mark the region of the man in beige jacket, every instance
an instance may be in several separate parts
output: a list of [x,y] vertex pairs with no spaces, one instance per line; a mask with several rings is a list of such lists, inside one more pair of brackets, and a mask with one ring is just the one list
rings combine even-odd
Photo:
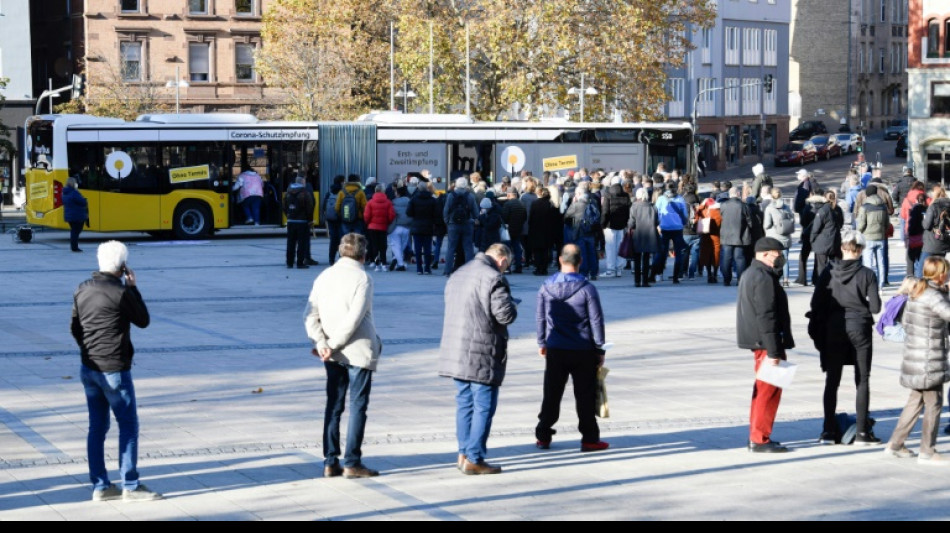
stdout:
[[[363,266],[367,253],[368,241],[362,234],[350,233],[342,238],[339,250],[341,259],[317,277],[310,295],[305,323],[308,335],[314,346],[312,353],[323,361],[327,374],[327,402],[324,420],[323,445],[325,459],[324,477],[364,478],[377,476],[378,472],[363,466],[361,447],[363,439],[372,380],[382,348],[382,343],[376,332],[373,317],[373,280],[366,273]],[[340,422],[345,406],[347,388],[350,393],[350,412],[347,436],[342,468],[340,464]]]

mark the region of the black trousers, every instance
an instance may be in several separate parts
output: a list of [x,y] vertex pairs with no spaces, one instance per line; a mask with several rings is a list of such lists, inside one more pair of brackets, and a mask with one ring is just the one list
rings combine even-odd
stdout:
[[[872,326],[869,324],[860,329],[847,329],[846,334],[849,342],[853,348],[856,356],[855,373],[856,395],[856,422],[859,432],[866,432],[871,429],[869,421],[869,409],[870,393],[869,382],[872,360]],[[829,365],[826,369],[826,381],[823,399],[825,420],[824,425],[824,432],[834,433],[838,431],[836,419],[837,395],[843,373],[843,365]]]
[[[804,285],[808,285],[808,260],[811,253],[811,245],[810,241],[806,239],[802,243],[800,254],[798,275],[795,281],[799,284]],[[811,282],[813,286],[817,280],[819,272],[817,272],[817,267],[812,270]]]
[[70,246],[72,251],[78,251],[78,240],[84,226],[84,221],[74,222],[69,222],[70,230]]
[[543,274],[547,274],[550,263],[551,265],[550,256],[550,249],[546,247],[533,248],[533,257],[535,260],[535,270]]
[[294,264],[294,257],[298,266],[306,264],[308,249],[308,243],[310,235],[310,229],[308,223],[300,223],[288,222],[287,229],[286,264],[289,266]]
[[579,423],[578,428],[582,436],[582,443],[594,444],[600,441],[599,427],[595,418],[596,404],[597,371],[600,356],[593,350],[585,351],[561,350],[548,348],[547,352],[544,379],[543,400],[535,437],[540,441],[550,441],[554,432],[553,427],[560,417],[560,407],[568,377],[572,379],[573,383],[575,402]]
[[634,277],[635,283],[643,285],[648,285],[651,278],[651,261],[653,254],[651,253],[641,253],[639,252],[634,254],[633,263]]

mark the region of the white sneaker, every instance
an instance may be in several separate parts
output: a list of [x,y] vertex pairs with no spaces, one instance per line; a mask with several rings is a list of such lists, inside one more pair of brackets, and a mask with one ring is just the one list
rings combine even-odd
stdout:
[[888,457],[896,458],[901,459],[909,459],[917,457],[917,454],[903,446],[899,449],[896,450],[890,447],[890,445],[886,445],[884,449],[884,454]]
[[106,487],[108,488],[93,491],[92,501],[96,502],[117,500],[122,498],[122,491],[113,484]]
[[374,269],[375,272],[380,272],[381,270],[381,266],[379,264],[375,264]]
[[159,493],[151,491],[144,485],[140,485],[133,491],[123,490],[122,496],[122,500],[126,502],[151,501],[161,500],[165,498]]
[[619,278],[621,278],[623,274],[621,269],[616,272],[616,277]]
[[389,270],[388,266],[386,265],[380,265],[380,271],[383,272],[388,272]]
[[935,466],[950,466],[950,459],[937,453],[926,455],[921,453],[917,458],[917,463],[922,465]]
[[609,278],[610,277],[615,277],[616,275],[617,274],[613,271],[608,271],[604,273],[604,276]]

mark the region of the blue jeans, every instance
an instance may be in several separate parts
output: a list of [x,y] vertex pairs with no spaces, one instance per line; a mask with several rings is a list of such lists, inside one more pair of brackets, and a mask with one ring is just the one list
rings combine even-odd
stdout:
[[412,238],[414,253],[416,260],[417,272],[431,272],[432,256],[432,248],[433,240],[431,235],[423,235],[413,234]]
[[344,235],[354,233],[365,235],[367,234],[364,230],[364,224],[362,220],[359,220],[350,224],[344,223],[346,222],[341,223],[342,233]]
[[441,253],[444,237],[443,235],[433,237],[434,242],[433,247],[433,264],[437,269],[441,257]]
[[660,250],[654,258],[654,270],[658,275],[664,273],[671,242],[673,243],[674,255],[674,265],[673,278],[678,280],[681,276],[684,257],[687,247],[682,230],[671,230],[661,229],[661,235]]
[[[506,241],[505,244],[511,249],[513,256],[512,262],[515,270],[519,272],[523,270],[523,248],[520,235],[519,237],[513,237],[511,241]],[[536,264],[544,259],[536,259]]]
[[862,259],[864,266],[870,268],[876,272],[878,280],[879,287],[882,287],[886,279],[884,257],[884,252],[886,241],[880,240],[867,240],[865,248],[863,252]]
[[455,270],[462,265],[455,264],[456,252],[459,243],[461,241],[464,253],[465,262],[470,261],[474,256],[474,246],[473,241],[474,227],[472,222],[461,224],[450,224],[448,227],[448,245],[446,253],[447,259],[445,273],[446,275],[451,274]]
[[699,262],[700,248],[700,235],[684,235],[684,242],[689,253],[685,257],[687,263],[686,270],[689,278],[693,278],[696,274]]
[[248,196],[243,202],[243,209],[246,216],[246,220],[252,220],[256,224],[260,224],[260,209],[263,198],[259,196]]
[[595,241],[593,236],[579,236],[574,243],[580,248],[582,260],[580,267],[580,274],[589,277],[594,277],[598,276],[599,270],[599,261],[595,245]]
[[723,278],[724,284],[729,285],[732,280],[732,271],[733,263],[735,263],[736,276],[738,281],[747,266],[744,248],[743,246],[721,245],[720,258],[720,267]]
[[882,283],[887,283],[889,276],[889,269],[890,265],[889,260],[889,242],[886,238],[883,242],[883,252],[884,274],[884,278]]
[[329,261],[332,266],[335,263],[342,237],[342,224],[339,222],[335,222],[329,221],[327,225],[329,237]]
[[89,426],[87,438],[87,449],[90,478],[95,490],[101,490],[111,486],[105,463],[104,446],[105,439],[110,427],[110,410],[114,414],[119,427],[119,464],[122,481],[122,489],[133,491],[139,487],[139,476],[137,465],[139,426],[133,380],[130,371],[106,373],[93,370],[82,364],[80,374],[85,393],[89,415]]
[[327,401],[324,420],[323,446],[326,466],[338,466],[340,454],[340,422],[345,406],[347,390],[350,394],[350,412],[343,466],[349,468],[361,466],[361,445],[363,440],[372,381],[372,371],[348,365],[343,365],[333,362],[325,362],[327,377]]
[[457,412],[456,416],[459,453],[465,455],[468,461],[476,464],[485,460],[487,455],[487,442],[498,401],[499,387],[455,379],[457,394],[456,393]]

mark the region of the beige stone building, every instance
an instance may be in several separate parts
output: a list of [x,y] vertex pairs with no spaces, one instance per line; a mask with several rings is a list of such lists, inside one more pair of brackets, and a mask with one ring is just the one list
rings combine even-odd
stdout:
[[792,4],[790,60],[789,103],[792,128],[804,121],[822,120],[830,132],[836,131],[844,121],[855,131],[880,132],[891,119],[906,118],[908,91],[907,72],[907,46],[908,0],[794,0]]
[[261,45],[262,12],[267,9],[269,0],[84,0],[84,50],[89,84],[126,84],[173,109],[179,102],[182,112],[231,112],[254,113],[262,106],[278,98],[278,91],[265,87],[255,67],[254,58]]

